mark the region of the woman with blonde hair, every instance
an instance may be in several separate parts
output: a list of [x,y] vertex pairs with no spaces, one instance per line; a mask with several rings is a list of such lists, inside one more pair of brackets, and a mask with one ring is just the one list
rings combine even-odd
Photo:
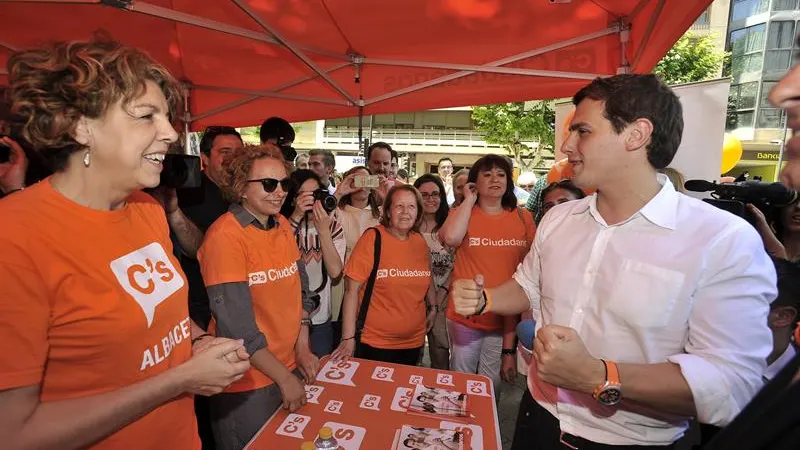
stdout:
[[223,450],[237,450],[243,448],[268,419],[281,405],[293,413],[307,402],[303,385],[293,371],[297,370],[307,383],[315,379],[319,359],[312,354],[309,343],[309,314],[318,306],[319,298],[308,291],[308,278],[288,220],[279,213],[293,182],[287,175],[291,166],[282,158],[280,149],[272,144],[258,146],[247,146],[223,160],[221,188],[227,200],[231,202],[230,210],[211,225],[198,254],[203,278],[207,287],[213,319],[210,328],[219,336],[242,340],[250,356],[251,370],[224,392],[211,398],[212,427],[217,448]]
[[412,185],[398,185],[390,189],[385,200],[380,225],[365,232],[357,244],[345,267],[346,287],[343,309],[342,338],[340,344],[333,354],[333,359],[346,359],[353,355],[361,358],[407,365],[416,365],[425,340],[427,306],[432,304],[435,291],[430,266],[430,258],[427,244],[418,231],[422,220],[423,209],[421,195]]
[[25,119],[21,135],[55,170],[54,176],[0,201],[0,431],[5,448],[70,449],[198,449],[200,445],[193,407],[192,394],[211,395],[221,391],[249,368],[248,357],[239,341],[209,337],[189,318],[187,283],[173,252],[165,209],[141,189],[158,186],[164,157],[178,136],[169,120],[181,110],[179,85],[166,69],[139,50],[106,41],[60,43],[15,54],[8,61],[12,111]]

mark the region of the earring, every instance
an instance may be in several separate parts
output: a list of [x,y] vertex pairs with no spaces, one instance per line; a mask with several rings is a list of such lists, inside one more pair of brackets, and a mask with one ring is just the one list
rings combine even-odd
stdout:
[[90,157],[90,153],[91,152],[87,151],[84,156],[83,159],[83,165],[87,168],[89,167],[91,162]]

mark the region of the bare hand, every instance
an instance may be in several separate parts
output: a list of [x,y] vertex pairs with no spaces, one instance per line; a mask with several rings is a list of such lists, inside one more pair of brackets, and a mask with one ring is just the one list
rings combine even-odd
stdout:
[[277,383],[279,387],[283,401],[283,408],[287,409],[291,412],[295,412],[304,406],[307,402],[305,390],[303,385],[297,377],[290,373],[285,379]]
[[24,188],[25,177],[28,166],[28,160],[21,146],[15,141],[8,136],[0,138],[0,144],[8,146],[11,149],[9,162],[4,163],[0,163],[0,191],[6,193],[13,190]]
[[351,194],[361,189],[356,187],[354,181],[357,174],[356,173],[352,173],[347,176],[337,185],[336,190],[336,195],[338,199],[349,194]]
[[193,355],[191,359],[179,367],[186,385],[185,392],[201,395],[213,395],[221,392],[232,383],[240,379],[246,371],[250,369],[249,359],[232,363],[225,356],[232,353],[238,355],[239,350],[243,348],[241,339],[237,341],[229,340],[217,345],[211,345],[203,352]]
[[[233,341],[232,339],[210,336],[211,335],[204,337],[198,341],[193,346],[193,355],[196,355],[205,351],[217,345],[228,342]],[[235,351],[225,355],[225,359],[232,364],[242,361],[247,361],[250,357],[246,349],[242,346]]]
[[383,175],[379,175],[379,187],[374,191],[377,193],[381,204],[388,194],[388,191],[394,186],[395,182]]
[[315,201],[313,205],[313,221],[314,225],[318,232],[323,232],[322,230],[330,231],[331,224],[333,211],[329,213],[325,210],[320,201]]
[[477,190],[476,183],[471,182],[465,184],[462,189],[463,197],[464,195],[464,201],[461,203],[466,203],[470,205],[474,205],[477,201]]
[[537,376],[543,381],[567,389],[588,393],[593,392],[594,388],[605,380],[605,370],[602,361],[591,356],[580,337],[574,329],[555,325],[545,325],[538,330],[534,345],[534,358],[536,362]]
[[313,208],[314,201],[313,192],[307,191],[299,194],[295,201],[295,207],[293,217],[298,220],[301,218],[309,211]]
[[302,373],[305,383],[312,383],[315,379],[319,369],[319,358],[307,349],[305,349],[296,351],[296,362],[298,370]]
[[176,212],[179,207],[176,189],[162,186],[153,191],[152,195],[162,206],[168,216]]
[[455,312],[465,316],[475,315],[483,302],[483,279],[482,275],[477,275],[475,280],[465,279],[455,280],[451,286],[451,291]]
[[760,235],[767,251],[771,255],[777,258],[788,259],[788,253],[783,245],[777,237],[774,230],[767,220],[765,216],[761,210],[752,204],[747,204],[746,206],[748,211],[755,219],[756,228]]
[[508,383],[515,383],[517,374],[517,367],[515,355],[502,355],[501,368],[500,374],[502,380]]
[[354,353],[355,347],[355,339],[349,339],[347,340],[342,340],[340,344],[334,351],[331,356],[331,360],[336,361],[345,361],[352,357]]

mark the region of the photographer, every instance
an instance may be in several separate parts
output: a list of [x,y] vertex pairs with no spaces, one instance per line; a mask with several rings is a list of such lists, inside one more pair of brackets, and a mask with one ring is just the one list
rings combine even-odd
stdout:
[[308,168],[316,174],[320,181],[321,187],[327,191],[330,195],[335,195],[336,189],[330,181],[335,169],[335,156],[331,151],[322,149],[314,149],[309,152]]
[[791,204],[782,208],[773,220],[769,220],[761,210],[752,204],[747,205],[748,210],[755,219],[756,228],[761,236],[767,251],[773,257],[796,262],[800,256],[800,202],[796,201]]
[[292,146],[295,139],[295,131],[289,122],[279,117],[272,117],[265,120],[261,125],[259,135],[262,144],[273,144],[280,148],[282,154],[285,161],[291,162],[295,160],[297,153]]
[[312,352],[319,357],[332,353],[334,342],[334,331],[331,319],[331,286],[341,276],[346,243],[342,226],[336,217],[334,210],[327,210],[318,198],[327,195],[335,210],[335,197],[329,196],[316,173],[309,170],[297,170],[290,175],[292,184],[281,212],[290,221],[301,258],[305,262],[309,283],[309,288],[320,297],[319,307],[310,314],[311,326],[309,331]]

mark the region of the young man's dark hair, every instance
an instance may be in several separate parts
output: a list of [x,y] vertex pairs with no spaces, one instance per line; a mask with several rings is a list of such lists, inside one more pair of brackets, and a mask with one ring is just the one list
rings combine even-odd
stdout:
[[325,149],[313,149],[308,152],[308,157],[317,156],[321,156],[324,164],[334,170],[336,162],[335,159],[335,155],[329,150]]
[[778,297],[770,304],[770,310],[773,311],[777,308],[782,307],[794,308],[794,320],[790,327],[793,331],[800,319],[800,265],[783,259],[773,258],[777,274]]
[[377,148],[381,148],[385,149],[389,151],[391,156],[389,159],[394,160],[398,159],[398,153],[394,150],[392,148],[388,143],[384,142],[375,142],[368,147],[365,156],[366,161],[369,161],[372,153],[373,149]]
[[292,145],[295,139],[295,131],[289,122],[282,118],[278,117],[272,117],[265,120],[260,127],[260,138],[261,144],[271,142],[280,147],[286,161],[293,162],[297,154]]
[[453,162],[451,158],[444,156],[445,157],[441,157],[438,162],[437,165],[442,165],[440,164],[444,161],[449,161],[452,165],[453,163]]
[[626,74],[607,78],[597,78],[590,84],[581,89],[573,98],[573,102],[576,106],[586,98],[606,103],[604,116],[610,121],[615,132],[620,133],[628,125],[641,118],[648,119],[653,125],[651,141],[647,146],[648,161],[656,169],[663,169],[671,163],[680,145],[683,128],[682,106],[676,94],[655,75]]
[[208,156],[213,148],[214,140],[219,136],[229,135],[234,136],[242,140],[240,133],[233,127],[225,126],[208,126],[202,136],[200,143],[200,152]]

